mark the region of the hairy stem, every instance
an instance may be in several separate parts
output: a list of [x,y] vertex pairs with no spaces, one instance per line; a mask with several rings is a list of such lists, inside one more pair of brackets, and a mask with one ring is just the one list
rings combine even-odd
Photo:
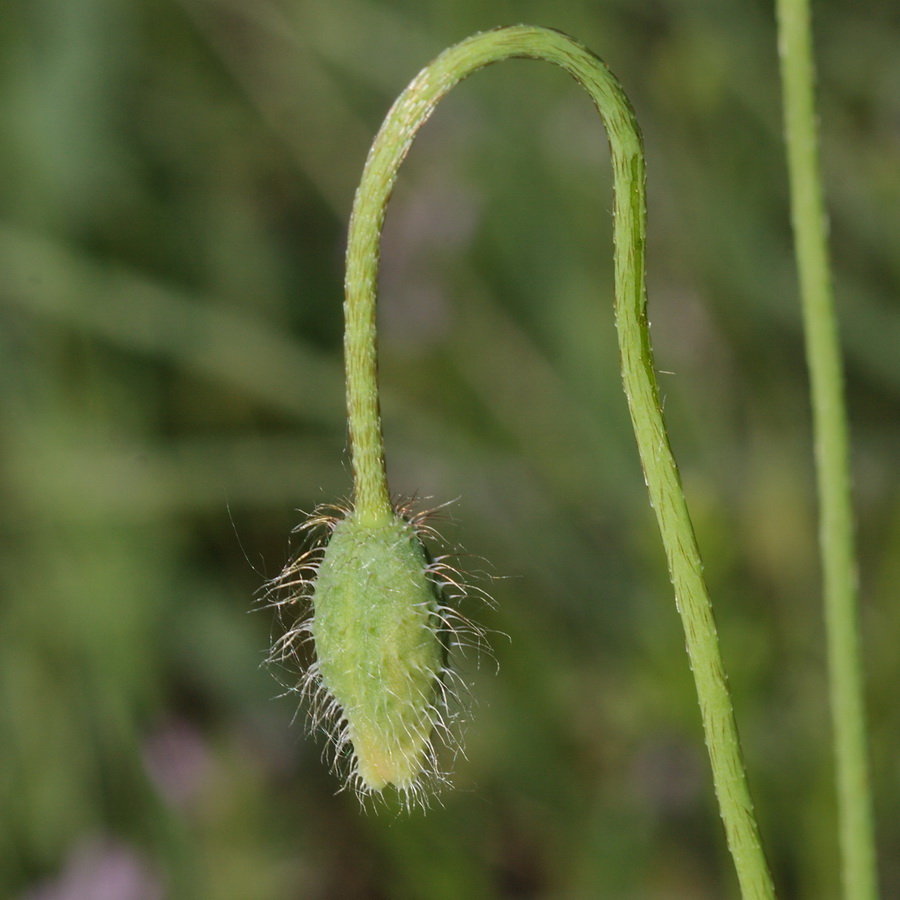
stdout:
[[878,896],[867,753],[857,602],[857,580],[850,481],[847,426],[843,395],[843,376],[832,290],[818,155],[814,97],[814,69],[808,0],[779,0],[777,5],[784,106],[784,117],[791,188],[791,206],[811,390],[819,504],[819,537],[822,566],[836,768],[843,891],[847,900],[873,900]]
[[488,64],[515,57],[543,59],[564,68],[593,98],[609,135],[614,178],[615,310],[624,385],[650,497],[659,523],[695,681],[716,790],[728,842],[744,898],[771,898],[775,895],[756,824],[708,593],[704,582],[699,552],[662,416],[647,323],[644,260],[646,223],[645,166],[641,135],[630,104],[617,80],[597,57],[560,32],[521,25],[476,35],[444,52],[415,78],[390,110],[370,152],[354,204],[347,257],[345,314],[347,325],[345,348],[357,508],[376,516],[388,506],[376,388],[375,312],[379,242],[387,204],[400,166],[416,134],[440,100],[457,82]]

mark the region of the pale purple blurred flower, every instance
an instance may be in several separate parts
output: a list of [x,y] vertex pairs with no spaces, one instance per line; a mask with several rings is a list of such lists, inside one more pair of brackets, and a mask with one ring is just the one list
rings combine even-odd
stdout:
[[44,882],[20,895],[20,900],[163,900],[164,894],[159,878],[147,861],[136,850],[113,838],[89,839],[77,845],[72,851],[58,877]]
[[209,776],[211,765],[210,755],[199,732],[188,723],[181,721],[172,721],[161,728],[145,742],[143,756],[146,771],[158,790],[173,807],[183,810],[190,806],[200,793]]

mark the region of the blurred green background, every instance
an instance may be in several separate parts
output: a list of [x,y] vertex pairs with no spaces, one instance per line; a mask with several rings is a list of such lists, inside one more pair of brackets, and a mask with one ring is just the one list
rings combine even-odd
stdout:
[[[523,21],[564,29],[600,54],[624,82],[643,126],[649,161],[649,296],[655,348],[670,429],[706,563],[760,821],[782,898],[836,898],[837,863],[806,378],[791,248],[772,4],[734,0],[443,0],[5,0],[0,18],[0,517],[0,896],[33,900],[381,898],[734,898],[737,893],[714,800],[681,632],[620,389],[611,305],[611,189],[605,135],[587,96],[554,67],[516,60],[474,76],[444,102],[414,148],[389,211],[382,266],[382,385],[392,488],[434,504],[454,499],[442,531],[497,606],[463,610],[491,629],[498,666],[462,661],[476,701],[454,783],[427,814],[362,813],[320,760],[322,743],[303,734],[304,713],[260,665],[277,624],[253,599],[296,549],[289,532],[312,507],[350,493],[340,364],[342,255],[352,195],[371,139],[394,96],[442,48],[480,29]],[[852,422],[872,754],[885,897],[900,897],[899,498],[896,470],[900,428],[900,18],[893,0],[859,3],[815,3],[823,154]]]

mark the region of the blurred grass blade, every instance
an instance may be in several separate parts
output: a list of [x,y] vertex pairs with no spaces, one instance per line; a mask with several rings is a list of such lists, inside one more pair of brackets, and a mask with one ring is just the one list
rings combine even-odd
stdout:
[[269,329],[259,321],[229,309],[196,299],[115,265],[95,263],[59,245],[0,224],[0,278],[2,301],[140,352],[158,354],[220,383],[240,389],[273,409],[330,424],[338,423],[337,411],[340,407],[340,374],[337,362]]
[[878,896],[875,859],[857,603],[858,586],[849,473],[848,431],[843,396],[843,375],[833,298],[817,145],[810,13],[807,0],[778,0],[778,18],[793,223],[811,389],[820,515],[820,536],[833,721],[844,896],[850,900],[871,900]]

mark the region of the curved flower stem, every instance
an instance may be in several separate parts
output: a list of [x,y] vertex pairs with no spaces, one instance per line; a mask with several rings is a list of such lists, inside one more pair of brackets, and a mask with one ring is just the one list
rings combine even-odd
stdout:
[[597,57],[562,33],[535,27],[517,26],[479,34],[445,51],[416,77],[388,113],[368,157],[351,218],[347,256],[345,358],[357,515],[379,516],[390,510],[376,388],[375,315],[379,242],[386,208],[399,168],[417,132],[446,93],[463,78],[486,65],[514,57],[542,59],[562,67],[591,95],[605,124],[610,143],[614,176],[615,310],[624,385],[651,502],[658,519],[696,685],[717,795],[743,898],[772,898],[774,892],[761,844],[746,780],[734,717],[697,545],[662,417],[645,308],[645,166],[641,135],[631,106],[617,80]]
[[831,282],[817,145],[814,94],[814,71],[808,0],[779,0],[777,5],[786,134],[791,190],[791,202],[812,401],[820,511],[819,538],[822,566],[839,816],[843,893],[848,900],[873,900],[878,897],[871,795],[869,783],[857,599],[857,582],[850,483],[847,425],[843,393],[843,375]]

